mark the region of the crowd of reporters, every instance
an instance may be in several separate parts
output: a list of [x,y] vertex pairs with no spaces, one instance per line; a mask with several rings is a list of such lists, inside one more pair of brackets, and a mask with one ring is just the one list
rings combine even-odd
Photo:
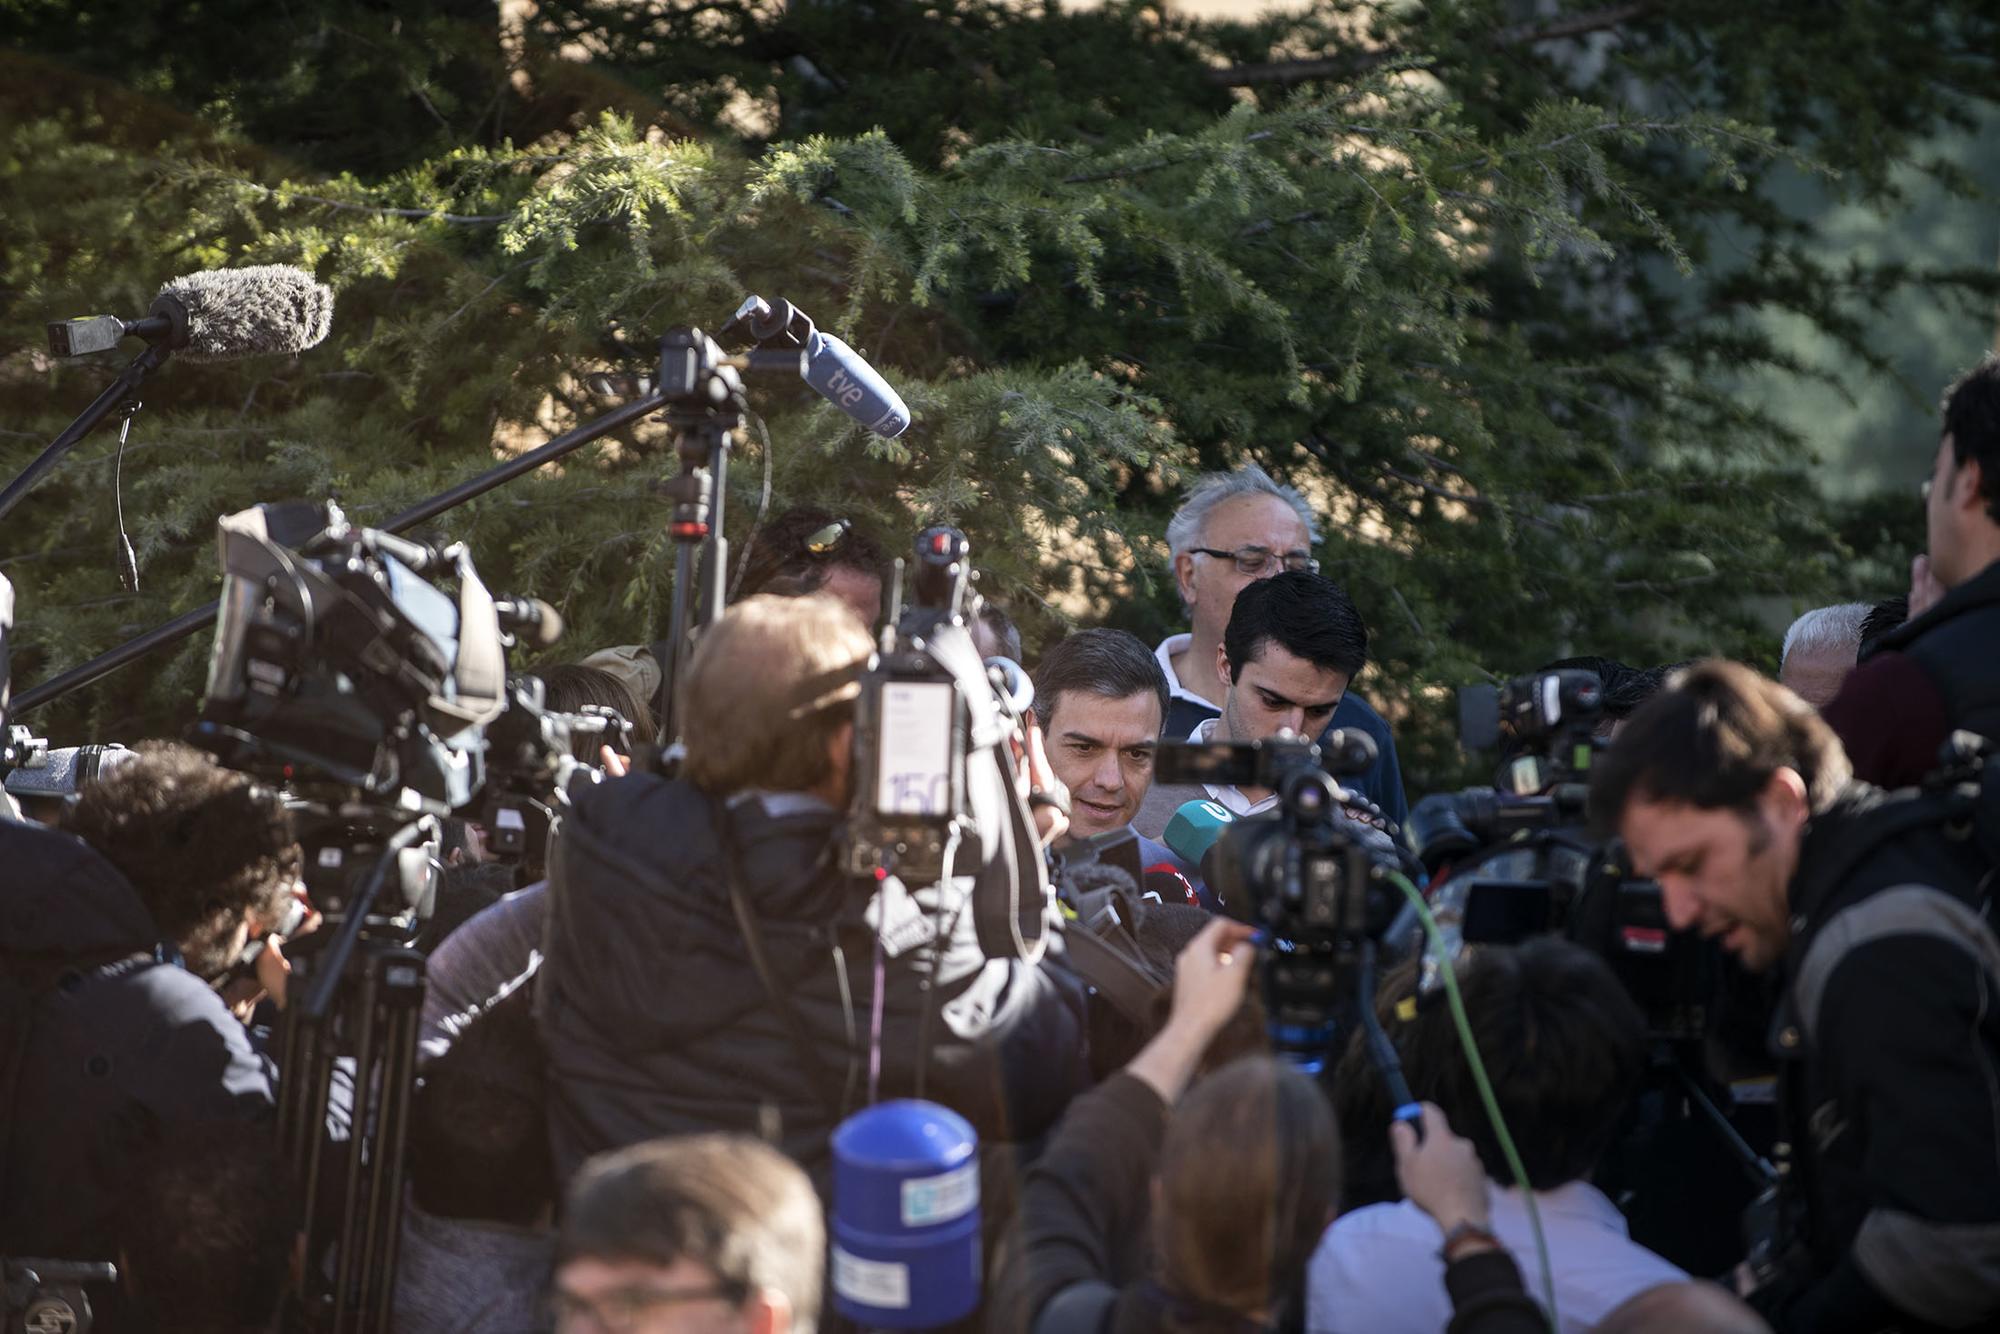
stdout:
[[[1659,1131],[1676,1102],[1649,1019],[1601,953],[1553,935],[1462,952],[1450,1006],[1408,965],[1387,971],[1375,1006],[1419,1110],[1391,1105],[1367,1042],[1346,1032],[1311,1073],[1271,1055],[1256,975],[1270,947],[1211,855],[1213,827],[1274,812],[1281,793],[1257,782],[1154,782],[1161,742],[1369,737],[1337,828],[1390,863],[1408,809],[1390,726],[1364,701],[1369,636],[1353,599],[1315,566],[1312,509],[1253,465],[1194,485],[1166,535],[1189,630],[1152,648],[1119,629],[1076,630],[1039,654],[1032,724],[1009,744],[1023,802],[1058,868],[1077,863],[1045,949],[995,949],[966,905],[979,882],[1031,882],[1041,858],[978,851],[935,884],[856,880],[833,854],[855,787],[855,702],[886,603],[882,549],[832,513],[792,510],[755,538],[740,600],[703,633],[680,686],[682,756],[671,777],[590,748],[615,776],[577,789],[544,868],[492,863],[476,825],[450,828],[437,904],[418,944],[428,957],[392,1327],[399,1330],[805,1330],[844,1327],[824,1287],[834,1127],[871,1102],[920,1097],[963,1115],[979,1134],[985,1296],[965,1329],[1142,1330],[1923,1329],[2000,1327],[2000,955],[1987,907],[1994,858],[1973,742],[1956,772],[1938,754],[1957,732],[1998,737],[1991,670],[2000,610],[2000,368],[1990,361],[1951,389],[1925,500],[1929,536],[1903,616],[1868,637],[1852,612],[1814,613],[1784,643],[1785,688],[1733,663],[1699,662],[1675,673],[1576,658],[1603,683],[1605,748],[1589,774],[1591,815],[1653,883],[1670,927],[1719,943],[1731,997],[1697,1045],[1722,1116],[1778,1180],[1773,1224],[1740,1248],[1659,1225],[1715,1166]],[[150,743],[57,806],[0,822],[7,1109],[0,1167],[0,1254],[116,1262],[119,1286],[96,1295],[101,1329],[284,1329],[317,1262],[298,1248],[300,1184],[264,1136],[285,1054],[271,1036],[294,950],[315,931],[283,791],[179,744]],[[609,707],[648,735],[661,669],[636,645],[542,672],[551,708]],[[1075,894],[1093,849],[1128,837],[1137,862],[1107,900],[1134,975],[1162,984],[1146,1013],[1078,954],[1107,897]],[[1019,633],[991,608],[967,627],[984,657],[1019,657]],[[1665,1157],[1632,1172],[1635,1142]]]

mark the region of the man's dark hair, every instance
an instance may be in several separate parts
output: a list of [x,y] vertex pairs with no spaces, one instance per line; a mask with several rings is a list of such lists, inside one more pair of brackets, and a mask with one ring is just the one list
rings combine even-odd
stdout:
[[1909,603],[1907,594],[1898,594],[1876,602],[1863,620],[1858,656],[1866,656],[1875,641],[1899,627],[1909,619]]
[[446,863],[437,879],[431,914],[413,943],[413,947],[428,956],[453,932],[518,887],[516,866],[504,861],[472,862]]
[[990,600],[982,600],[977,617],[989,630],[1000,650],[1000,654],[1019,664],[1023,655],[1023,643],[1020,630],[1005,610]]
[[532,987],[523,984],[470,1018],[454,1036],[451,1047],[426,1066],[414,1103],[409,1157],[412,1192],[417,1205],[432,1216],[523,1225],[536,1221],[553,1203],[557,1188],[545,1117],[544,1051],[532,1012]]
[[1815,710],[1792,692],[1741,664],[1706,659],[1675,675],[1663,691],[1634,714],[1611,747],[1594,765],[1589,802],[1591,819],[1603,832],[1615,830],[1630,802],[1636,799],[1750,813],[1776,771],[1789,767],[1805,781],[1811,811],[1824,811],[1851,776],[1851,766],[1837,738]]
[[[575,713],[591,705],[613,708],[628,722],[634,725],[635,735],[649,739],[656,731],[651,709],[621,678],[606,670],[581,664],[558,664],[535,670],[545,687],[545,707],[554,712]],[[600,739],[579,737],[572,746],[578,757],[593,765],[601,763]]]
[[1043,727],[1049,726],[1058,698],[1066,691],[1083,691],[1116,700],[1144,692],[1153,693],[1159,702],[1163,722],[1169,707],[1169,685],[1154,653],[1131,632],[1104,627],[1073,632],[1045,651],[1034,674],[1035,698],[1033,707]]
[[709,1268],[738,1305],[758,1290],[777,1291],[791,1300],[794,1330],[812,1334],[819,1314],[824,1227],[820,1202],[803,1170],[768,1145],[744,1136],[710,1134],[649,1141],[592,1158],[578,1171],[567,1192],[557,1253],[558,1267],[576,1258],[640,1262],[664,1267],[684,1259]]
[[[824,509],[800,505],[780,512],[755,532],[746,551],[740,585],[732,597],[745,598],[761,591],[795,597],[818,590],[834,567],[846,567],[882,579],[889,563],[883,548],[851,522]],[[838,531],[816,551],[813,540],[830,528]]]
[[1586,670],[1598,675],[1602,686],[1602,716],[1611,722],[1626,719],[1664,686],[1671,670],[1667,667],[1637,668],[1614,659],[1598,656],[1579,656],[1560,659],[1547,664],[1539,670],[1546,672],[1561,670]]
[[1942,407],[1942,432],[1951,438],[1955,466],[1962,466],[1969,458],[1979,462],[1982,472],[1982,494],[1986,497],[1988,517],[2000,523],[2000,356],[1989,355],[1947,388]]
[[119,1231],[122,1277],[138,1308],[160,1334],[266,1331],[272,1326],[290,1271],[291,1258],[300,1223],[294,1192],[269,1132],[240,1121],[177,1127],[147,1154],[122,1198]]
[[136,747],[135,757],[84,786],[60,823],[114,865],[131,884],[165,936],[183,951],[188,968],[199,976],[216,976],[231,964],[225,946],[246,909],[273,920],[300,871],[301,857],[289,813],[279,792],[244,775],[221,767],[208,754],[178,743],[146,742]]
[[[1646,1033],[1644,1017],[1604,960],[1581,946],[1553,937],[1539,937],[1513,947],[1482,947],[1457,974],[1475,1043],[1532,1188],[1545,1191],[1588,1176],[1611,1139],[1644,1066]],[[1472,1141],[1490,1178],[1511,1184],[1511,1170],[1488,1116],[1449,1009],[1440,1005],[1424,1008],[1397,1040],[1414,1097],[1438,1103],[1454,1129]]]
[[1238,594],[1223,638],[1232,684],[1239,678],[1243,667],[1258,659],[1267,643],[1274,643],[1321,669],[1338,672],[1352,680],[1366,665],[1368,636],[1364,620],[1347,594],[1329,578],[1304,571],[1288,571],[1250,584]]

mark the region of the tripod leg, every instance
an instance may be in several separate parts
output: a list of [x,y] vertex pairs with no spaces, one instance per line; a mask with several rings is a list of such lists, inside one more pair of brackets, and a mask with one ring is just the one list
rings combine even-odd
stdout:
[[370,1174],[365,1228],[361,1241],[364,1269],[361,1278],[363,1329],[384,1330],[391,1328],[403,1205],[407,1139],[413,1111],[417,1039],[426,984],[424,957],[411,949],[384,952],[373,962],[378,981],[369,1018],[372,1032],[378,1036],[378,1076],[373,1082],[377,1092],[370,1142]]

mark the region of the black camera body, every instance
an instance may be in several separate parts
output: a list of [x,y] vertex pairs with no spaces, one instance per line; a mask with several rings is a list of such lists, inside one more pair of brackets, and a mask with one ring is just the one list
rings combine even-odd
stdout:
[[603,769],[577,757],[582,743],[611,747],[617,754],[632,755],[637,743],[632,723],[610,707],[590,705],[573,714],[548,710],[543,682],[530,674],[509,677],[506,705],[498,718],[486,728],[485,782],[477,816],[486,833],[488,851],[502,860],[546,867],[551,842],[569,808],[573,783],[597,784],[603,777]]
[[917,535],[910,606],[896,610],[880,651],[859,678],[855,730],[856,797],[843,842],[845,868],[850,875],[895,874],[911,886],[935,883],[947,873],[947,854],[966,833],[967,761],[971,745],[971,688],[991,691],[964,622],[970,573],[969,543],[957,529],[935,526]]
[[[1621,846],[1592,838],[1587,827],[1587,783],[1603,696],[1595,674],[1567,669],[1526,676],[1496,687],[1471,687],[1461,691],[1461,740],[1469,750],[1501,743],[1503,752],[1496,785],[1427,796],[1414,805],[1405,826],[1410,845],[1431,876],[1431,905],[1449,955],[1479,944],[1509,944],[1545,934],[1561,934],[1605,958],[1647,1018],[1650,1034],[1666,1041],[1692,1041],[1704,1035],[1714,980],[1712,952],[1670,930],[1658,883],[1635,876]],[[1435,986],[1437,964],[1426,956],[1421,987]]]
[[1355,1000],[1357,969],[1372,967],[1372,949],[1396,919],[1404,899],[1387,875],[1400,867],[1395,847],[1381,832],[1342,814],[1348,797],[1335,778],[1365,772],[1377,757],[1373,740],[1362,732],[1341,729],[1329,734],[1324,748],[1308,739],[1285,736],[1249,743],[1168,744],[1157,751],[1155,781],[1178,784],[1199,783],[1270,789],[1277,797],[1274,811],[1228,824],[1204,862],[1204,873],[1221,899],[1267,933],[1261,978],[1275,1046],[1310,1065],[1329,1051],[1336,1026]]
[[[231,766],[278,780],[331,783],[369,800],[442,815],[464,806],[481,785],[480,730],[500,713],[506,668],[498,614],[462,545],[440,551],[381,532],[353,528],[331,502],[258,505],[218,523],[225,586],[197,740]],[[434,585],[430,575],[454,573],[459,586],[456,600]]]
[[1046,855],[1040,847],[1032,818],[1016,790],[1018,767],[1010,742],[1021,734],[1033,687],[1019,666],[1001,658],[982,662],[968,628],[979,607],[965,534],[946,526],[933,526],[915,539],[910,604],[903,607],[900,578],[880,648],[857,677],[853,755],[854,795],[838,846],[839,863],[847,875],[877,882],[893,876],[912,892],[965,876],[974,878],[970,909],[981,947],[990,958],[1040,959],[1054,902]]

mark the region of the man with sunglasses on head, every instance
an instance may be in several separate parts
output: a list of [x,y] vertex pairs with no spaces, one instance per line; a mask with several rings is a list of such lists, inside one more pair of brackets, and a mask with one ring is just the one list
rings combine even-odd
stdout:
[[[1156,652],[1172,696],[1161,735],[1168,740],[1185,740],[1200,722],[1220,716],[1231,684],[1222,677],[1218,655],[1238,594],[1253,583],[1287,571],[1317,572],[1311,549],[1317,538],[1310,507],[1294,488],[1280,484],[1254,463],[1235,471],[1201,477],[1167,527],[1174,583],[1190,616],[1190,631],[1164,639]],[[1389,818],[1401,824],[1407,810],[1393,738],[1388,724],[1350,688],[1341,694],[1325,728],[1354,728],[1367,732],[1376,742],[1378,757],[1373,767],[1347,785],[1380,807]]]
[[[754,532],[742,556],[741,584],[731,592],[731,603],[762,592],[789,598],[823,592],[848,605],[871,631],[882,621],[884,600],[884,573],[890,563],[881,547],[846,518],[818,508],[802,506],[784,510]],[[644,701],[658,700],[661,675],[650,645],[625,645],[602,650],[585,658],[582,665],[610,672]]]

